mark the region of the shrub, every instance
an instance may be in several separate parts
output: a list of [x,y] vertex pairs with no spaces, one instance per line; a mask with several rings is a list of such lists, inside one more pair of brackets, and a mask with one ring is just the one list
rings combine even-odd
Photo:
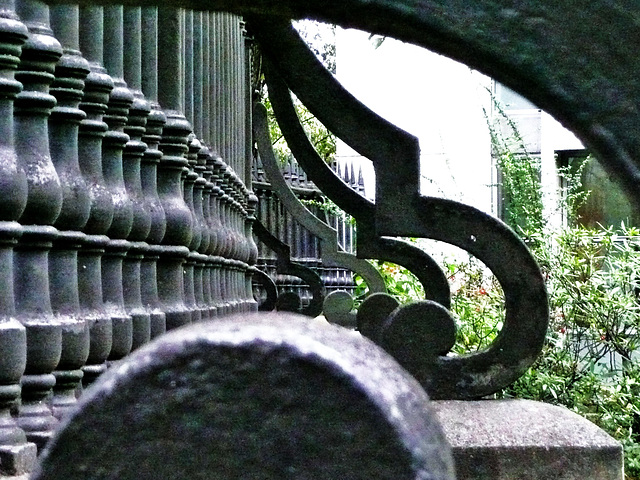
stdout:
[[[640,321],[640,257],[638,250],[637,230],[628,228],[593,230],[575,227],[545,238],[534,251],[545,273],[549,293],[551,318],[546,343],[538,360],[523,376],[496,396],[524,398],[563,405],[594,422],[623,444],[627,479],[640,479]],[[499,330],[504,311],[500,287],[481,264],[472,262],[445,265],[458,286],[452,293],[452,312],[459,317],[458,343],[455,348],[456,353],[466,353],[488,346]]]

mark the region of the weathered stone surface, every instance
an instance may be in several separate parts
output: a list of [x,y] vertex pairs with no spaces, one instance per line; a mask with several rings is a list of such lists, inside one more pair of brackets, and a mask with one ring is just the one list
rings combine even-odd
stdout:
[[382,329],[389,315],[399,306],[399,302],[393,297],[385,293],[375,293],[368,296],[362,303],[357,313],[357,328],[363,335],[378,343],[381,339],[381,335]]
[[411,371],[410,365],[427,361],[440,355],[446,355],[455,344],[456,336],[456,329],[455,322],[449,310],[433,301],[425,300],[412,302],[395,309],[384,323],[381,334],[381,344],[386,351],[391,354],[406,368]]
[[333,291],[325,297],[323,305],[323,313],[328,322],[351,329],[355,329],[357,324],[356,313],[353,309],[354,305],[353,297],[347,291]]
[[6,445],[0,446],[0,479],[4,478],[9,475],[9,478],[14,478],[19,475],[27,475],[33,468],[36,462],[37,448],[34,443],[25,443],[18,445]]
[[279,313],[268,315],[237,315],[224,320],[193,325],[169,333],[137,351],[99,379],[81,398],[78,410],[67,421],[50,444],[32,480],[107,479],[131,480],[236,478],[251,479],[417,479],[450,480],[454,478],[450,452],[421,387],[388,354],[357,333],[321,322],[308,321],[297,315]]
[[623,480],[622,446],[597,426],[565,408],[527,400],[482,400],[478,401],[436,401],[432,403],[452,448],[458,480]]

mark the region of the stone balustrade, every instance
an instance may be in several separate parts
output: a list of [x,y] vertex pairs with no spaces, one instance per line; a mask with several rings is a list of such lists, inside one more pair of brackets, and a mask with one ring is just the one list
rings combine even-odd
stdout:
[[0,246],[0,471],[13,475],[33,466],[36,448],[42,450],[60,420],[75,404],[80,391],[115,363],[165,331],[193,322],[257,309],[250,282],[258,251],[250,231],[256,205],[246,164],[248,143],[245,138],[250,98],[244,25],[239,16],[162,7],[47,5],[37,0],[5,1],[0,19],[1,80],[0,151]]

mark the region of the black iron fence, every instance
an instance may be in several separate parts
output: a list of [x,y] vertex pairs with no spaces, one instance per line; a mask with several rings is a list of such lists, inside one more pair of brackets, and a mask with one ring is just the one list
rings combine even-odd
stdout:
[[[290,247],[291,260],[316,271],[321,279],[327,294],[337,290],[343,290],[353,294],[355,289],[353,274],[350,270],[336,266],[324,264],[322,258],[322,240],[298,221],[279,199],[278,190],[269,183],[264,171],[260,157],[254,159],[252,187],[259,200],[256,217],[268,231]],[[285,164],[280,166],[282,176],[296,196],[307,208],[310,214],[316,216],[334,229],[339,249],[350,254],[355,254],[355,224],[350,217],[337,209],[308,178],[306,174],[295,159],[291,156]],[[277,273],[276,253],[261,242],[256,239],[258,247],[258,257],[257,266],[273,279],[279,293],[292,292],[300,297],[302,307],[307,307],[313,296],[309,286],[300,277]],[[360,167],[352,164],[346,165],[334,162],[331,167],[355,191],[364,192],[364,183]],[[264,298],[266,294],[261,284],[256,282],[255,297]]]

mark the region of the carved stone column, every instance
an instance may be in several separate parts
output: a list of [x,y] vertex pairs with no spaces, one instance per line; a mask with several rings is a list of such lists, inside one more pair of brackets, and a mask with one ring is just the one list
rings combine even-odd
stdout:
[[83,368],[84,375],[82,380],[84,388],[90,384],[107,369],[106,361],[111,351],[113,340],[112,320],[105,307],[102,288],[102,258],[110,238],[103,235],[87,235],[78,254],[78,285],[81,313],[90,325],[90,343],[88,360]]
[[204,137],[203,124],[204,104],[204,74],[205,70],[204,61],[204,48],[208,49],[208,45],[203,43],[204,37],[204,31],[203,18],[208,18],[208,12],[195,11],[193,14],[193,50],[192,54],[193,60],[193,98],[194,98],[192,127],[197,138],[206,143],[209,139]]
[[80,171],[78,156],[78,136],[80,123],[87,115],[78,108],[83,94],[84,81],[89,73],[89,63],[80,55],[78,31],[79,17],[78,6],[55,6],[51,12],[52,26],[63,47],[63,55],[56,66],[55,79],[51,86],[51,92],[57,101],[49,119],[49,140],[52,159],[61,184],[62,192],[62,209],[54,225],[60,230],[49,255],[49,268],[51,303],[54,314],[64,319],[61,360],[54,374],[56,381],[54,396],[51,400],[54,415],[59,419],[76,403],[75,392],[83,377],[82,369],[88,357],[90,345],[89,325],[80,310],[78,286],[78,252],[86,236],[80,232],[89,218],[91,202],[89,189]]
[[56,380],[53,397],[51,403],[54,416],[60,419],[76,405],[76,391],[83,377],[82,368],[88,359],[90,347],[90,333],[89,326],[81,311],[79,301],[78,274],[78,251],[86,236],[78,231],[59,231],[53,243],[53,248],[49,256],[49,274],[51,305],[53,310],[57,317],[63,319],[62,330],[62,348],[60,361],[56,369],[53,373]]
[[166,228],[166,217],[158,194],[157,183],[157,169],[163,154],[158,148],[166,118],[158,103],[158,64],[158,50],[157,46],[158,24],[157,7],[142,7],[142,29],[143,33],[141,49],[142,69],[142,91],[150,103],[151,111],[147,120],[145,133],[142,139],[147,145],[141,164],[141,181],[143,193],[148,203],[151,216],[151,226],[147,241],[150,245],[149,251],[145,254],[141,267],[141,297],[142,303],[150,314],[150,334],[152,339],[166,330],[166,317],[161,307],[158,297],[157,276],[157,263],[161,250],[158,246],[165,234]]
[[30,440],[41,449],[50,437],[57,422],[46,402],[55,383],[53,371],[59,363],[62,347],[62,324],[53,316],[49,294],[48,255],[58,231],[51,226],[59,214],[62,206],[62,193],[59,180],[50,157],[47,122],[51,110],[55,105],[55,99],[49,92],[56,63],[62,54],[62,48],[50,31],[48,6],[33,0],[20,0],[16,10],[29,29],[29,38],[23,48],[20,65],[15,77],[24,87],[16,98],[14,115],[15,123],[14,139],[19,167],[27,174],[28,193],[26,207],[19,220],[25,226],[22,237],[14,252],[14,279],[16,314],[27,330],[27,367],[22,381],[23,389],[18,421]]
[[21,392],[20,381],[26,367],[27,357],[27,344],[26,329],[16,318],[14,298],[13,259],[13,249],[22,233],[20,225],[16,221],[24,210],[27,199],[27,181],[24,172],[19,168],[14,145],[14,101],[22,86],[14,77],[18,64],[22,46],[27,39],[27,28],[20,22],[15,14],[13,1],[7,0],[1,2],[0,27],[0,63],[2,67],[0,75],[0,166],[0,194],[3,200],[0,204],[0,350],[2,354],[0,358],[0,456],[3,466],[7,465],[7,474],[18,475],[30,470],[35,463],[36,449],[34,444],[28,443],[24,432],[11,416],[10,409],[20,398]]
[[87,235],[78,255],[78,282],[81,313],[90,325],[90,348],[87,363],[83,368],[83,385],[87,386],[107,369],[106,361],[112,347],[112,321],[104,306],[101,279],[101,271],[102,259],[109,239],[105,235],[109,229],[113,219],[114,211],[113,199],[104,179],[102,165],[102,142],[108,127],[103,120],[110,94],[114,87],[113,81],[103,67],[103,14],[102,7],[80,7],[79,42],[81,50],[89,62],[90,72],[85,80],[84,94],[80,106],[87,116],[80,123],[78,142],[79,164],[81,173],[89,189],[90,205],[89,218],[83,230]]
[[181,58],[181,35],[180,14],[177,9],[169,7],[158,7],[159,29],[162,33],[158,38],[159,51],[164,52],[158,58],[159,84],[158,100],[166,113],[167,119],[159,147],[163,154],[158,170],[158,192],[166,216],[167,228],[161,244],[165,245],[157,266],[159,298],[166,315],[167,329],[172,329],[190,322],[191,316],[184,302],[184,290],[182,274],[182,266],[189,252],[187,247],[190,243],[192,235],[192,216],[183,198],[181,182],[182,169],[186,166],[187,140],[191,127],[182,113]]
[[192,133],[190,137],[189,149],[187,157],[188,161],[188,165],[183,171],[183,177],[184,183],[183,192],[184,198],[192,217],[192,237],[189,245],[190,253],[184,265],[183,271],[185,299],[185,304],[191,313],[192,321],[201,321],[201,313],[196,301],[194,276],[197,259],[197,252],[202,240],[202,221],[196,214],[194,198],[194,190],[195,184],[199,177],[194,169],[197,162],[197,153],[200,149],[200,144]]
[[203,264],[202,278],[203,292],[203,301],[208,314],[203,314],[205,317],[212,318],[216,317],[216,308],[213,301],[211,279],[211,269],[212,267],[211,256],[215,250],[217,241],[216,233],[212,226],[212,221],[210,208],[211,198],[214,186],[211,180],[212,171],[206,166],[211,156],[208,148],[204,147],[200,152],[198,156],[198,161],[201,174],[205,182],[203,192],[203,216],[206,233],[209,241],[205,248],[199,251],[207,258],[202,258]]
[[194,291],[196,304],[200,312],[201,320],[209,319],[209,306],[205,300],[205,288],[209,288],[203,280],[207,257],[204,255],[208,250],[211,238],[205,215],[205,201],[208,213],[209,192],[204,192],[208,182],[203,175],[206,171],[205,162],[206,150],[202,156],[201,153],[205,147],[199,147],[196,158],[197,161],[194,167],[195,173],[198,175],[194,185],[194,202],[195,220],[198,224],[198,228],[201,234],[201,240],[196,249],[194,271]]
[[210,25],[212,16],[216,13],[212,12],[202,12],[202,105],[202,138],[205,144],[210,148],[214,148],[211,127],[211,123],[213,119],[211,115],[212,112],[210,102],[216,100],[211,97],[211,75],[213,74],[211,65],[212,51],[213,47],[210,35]]
[[[245,236],[248,242],[249,252],[247,264],[251,267],[256,265],[258,257],[258,248],[253,237],[253,223],[255,220],[255,215],[258,199],[248,188],[246,192],[247,198],[247,214],[244,221],[245,229]],[[248,311],[258,311],[258,304],[254,298],[252,287],[252,275],[251,270],[249,267],[245,273],[245,289],[248,302]]]

